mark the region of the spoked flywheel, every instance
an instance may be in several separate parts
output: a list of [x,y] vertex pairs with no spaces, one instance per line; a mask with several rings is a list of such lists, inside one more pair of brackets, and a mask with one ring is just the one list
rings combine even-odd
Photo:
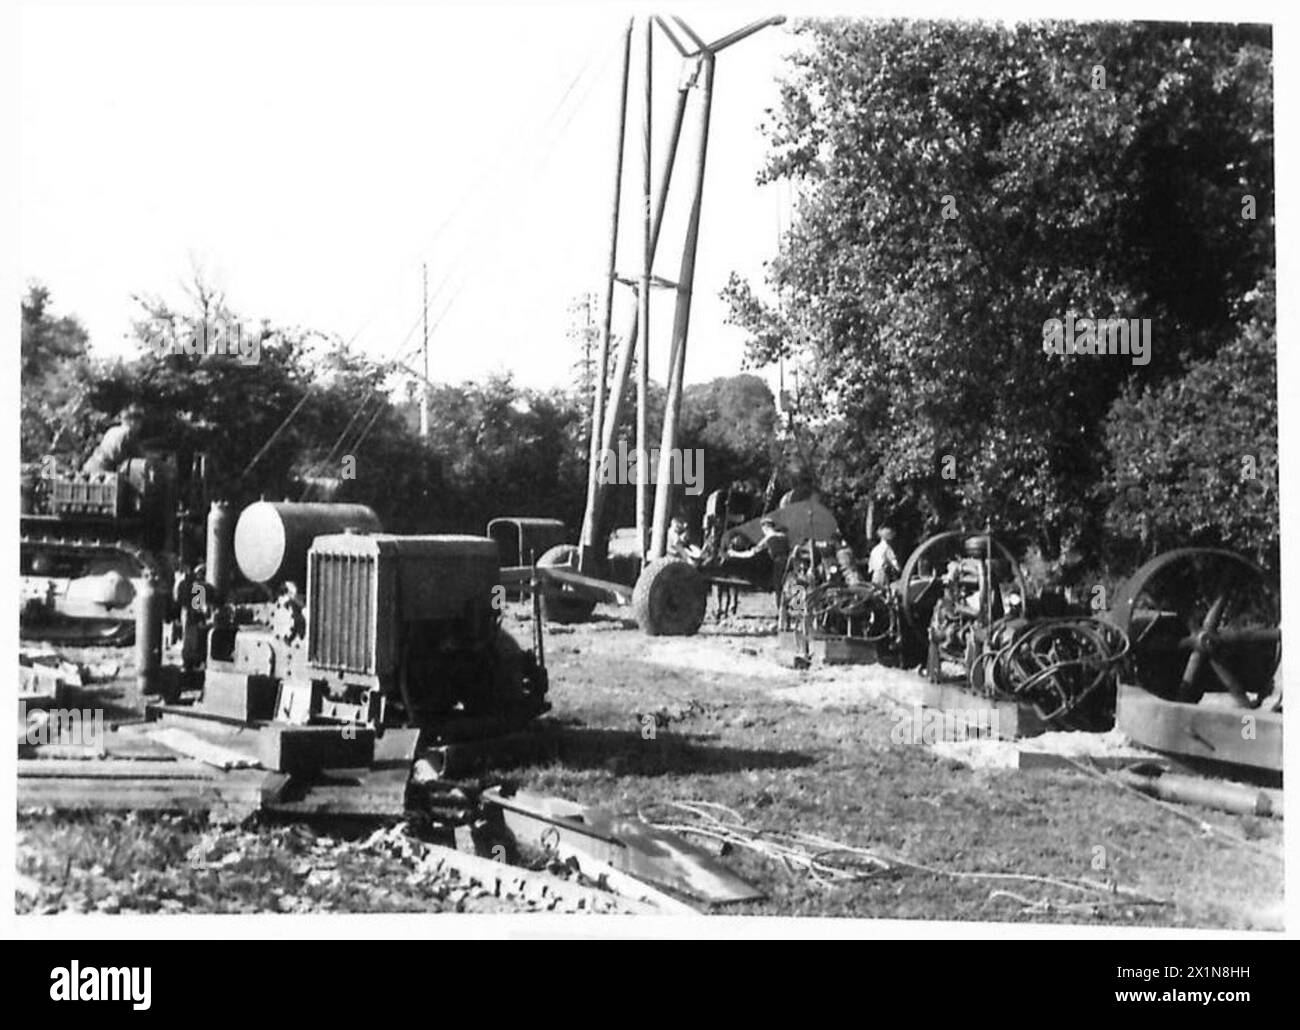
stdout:
[[1196,703],[1206,692],[1227,691],[1242,707],[1256,707],[1273,691],[1273,678],[1280,661],[1281,636],[1276,592],[1265,571],[1232,551],[1188,547],[1164,553],[1142,566],[1118,591],[1109,618],[1129,636],[1133,676],[1142,687],[1163,698]]

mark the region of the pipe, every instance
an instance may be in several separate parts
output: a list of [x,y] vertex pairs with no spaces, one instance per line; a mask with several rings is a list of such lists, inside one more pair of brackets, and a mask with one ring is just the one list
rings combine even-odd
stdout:
[[1219,782],[1186,775],[1167,773],[1156,776],[1148,776],[1129,770],[1121,770],[1116,774],[1120,782],[1150,796],[1176,803],[1194,804],[1236,814],[1283,818],[1281,792],[1234,783]]
[[653,536],[650,549],[651,560],[661,558],[665,554],[668,511],[673,486],[670,475],[673,453],[676,447],[695,268],[698,245],[709,135],[715,61],[711,53],[706,53],[700,57],[698,71],[701,78],[701,118],[694,173],[694,191],[678,279],[666,404],[662,429],[654,513]]

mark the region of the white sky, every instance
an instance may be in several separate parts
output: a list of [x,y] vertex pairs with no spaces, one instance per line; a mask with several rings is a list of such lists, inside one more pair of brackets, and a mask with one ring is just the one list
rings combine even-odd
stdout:
[[[373,355],[394,354],[420,319],[420,261],[430,262],[431,320],[452,302],[431,341],[433,380],[458,380],[510,368],[524,384],[544,386],[566,381],[577,353],[565,335],[574,296],[601,289],[607,248],[622,28],[628,15],[617,8],[412,7],[24,7],[20,23],[19,272],[50,286],[57,309],[82,318],[100,354],[124,353],[135,292],[180,298],[180,283],[197,262],[223,287],[238,314],[339,333]],[[794,41],[785,27],[767,29],[719,55],[687,378],[700,380],[739,371],[744,334],[723,324],[726,308],[717,296],[732,269],[758,280],[775,247],[784,190],[754,186],[767,147],[757,125],[777,100],[776,77]],[[675,280],[684,218],[691,123],[689,114],[668,218],[655,272]],[[656,146],[662,152],[681,61],[662,35],[656,35]],[[637,22],[624,200],[635,205],[640,191],[641,26]],[[652,376],[664,377],[672,297],[664,293],[652,314]],[[712,9],[688,20],[710,40],[766,13]],[[639,272],[640,225],[627,217],[621,271]]]

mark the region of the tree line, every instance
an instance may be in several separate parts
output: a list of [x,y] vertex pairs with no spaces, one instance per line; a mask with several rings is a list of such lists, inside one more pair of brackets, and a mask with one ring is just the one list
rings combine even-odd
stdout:
[[[833,20],[803,22],[778,105],[763,125],[771,150],[759,182],[789,180],[798,199],[792,226],[768,268],[766,292],[735,276],[727,288],[732,320],[750,333],[750,359],[761,366],[782,357],[802,369],[804,419],[817,425],[817,475],[842,512],[859,518],[870,503],[914,539],[935,528],[986,526],[1052,556],[1069,552],[1123,572],[1154,551],[1191,544],[1228,546],[1275,567],[1278,539],[1271,34],[1267,26],[1158,23],[1019,24]],[[1151,352],[1145,365],[1117,355],[1045,355],[1044,324],[1069,317],[1151,319]]]

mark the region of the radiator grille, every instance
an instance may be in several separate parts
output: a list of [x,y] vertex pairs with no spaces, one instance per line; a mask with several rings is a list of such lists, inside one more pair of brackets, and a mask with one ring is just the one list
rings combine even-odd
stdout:
[[312,585],[311,596],[308,658],[313,665],[334,670],[371,675],[375,673],[375,615],[377,560],[375,555],[314,553],[310,555],[309,581]]

